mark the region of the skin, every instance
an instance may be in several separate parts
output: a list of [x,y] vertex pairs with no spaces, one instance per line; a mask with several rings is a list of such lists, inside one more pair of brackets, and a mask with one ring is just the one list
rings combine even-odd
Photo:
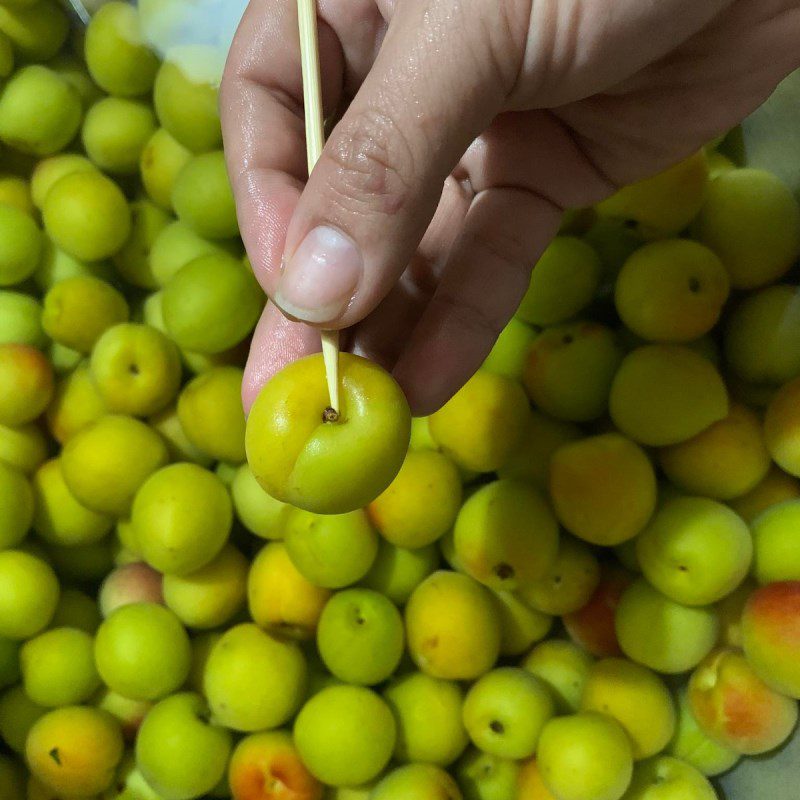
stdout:
[[625,730],[631,740],[633,759],[639,760],[655,755],[662,751],[674,733],[676,718],[674,702],[665,684],[656,674],[638,664],[617,658],[600,660],[591,667],[584,688],[580,704],[580,711],[593,711],[606,714],[617,720]]
[[201,696],[191,693],[178,693],[161,701],[150,710],[140,729],[136,743],[136,762],[144,777],[161,795],[179,800],[186,800],[203,795],[213,789],[224,776],[231,749],[231,734],[221,726],[208,721],[208,708]]
[[322,800],[323,786],[308,770],[301,760],[290,734],[284,731],[273,731],[247,736],[238,743],[232,754],[228,769],[228,774],[233,800]]
[[800,581],[787,581],[770,584],[753,592],[745,607],[742,619],[742,638],[744,651],[753,670],[771,689],[800,700],[800,673],[798,655],[798,625],[797,610],[800,606]]
[[[618,186],[645,178],[686,157],[755,108],[797,63],[792,25],[772,27],[767,21],[782,11],[793,24],[793,2],[774,0],[774,6],[720,2],[691,9],[670,4],[645,15],[633,2],[608,21],[597,9],[569,3],[556,8],[511,0],[481,15],[442,1],[426,16],[421,5],[391,6],[368,2],[357,8],[333,2],[321,10],[321,46],[326,106],[333,111],[344,94],[356,98],[333,132],[307,189],[303,128],[297,119],[303,92],[297,67],[296,15],[291,5],[252,4],[235,39],[221,89],[223,123],[242,230],[256,273],[269,295],[293,316],[316,325],[345,328],[363,320],[380,304],[381,312],[354,332],[355,346],[393,367],[416,412],[424,415],[442,404],[485,358],[497,333],[511,316],[528,286],[528,271],[559,227],[562,208],[586,207],[612,194]],[[356,247],[338,282],[304,295],[280,268],[283,255],[289,264],[309,232],[323,223],[340,230]],[[319,346],[311,330],[286,321],[269,306],[257,336],[245,389],[247,406],[263,382],[287,362]],[[250,137],[242,118],[256,128],[282,131],[280,137]],[[695,80],[687,87],[680,70],[690,63]],[[414,120],[435,120],[436,137]],[[274,220],[271,236],[264,238],[261,219]],[[703,77],[723,75],[724,88]],[[368,149],[348,145],[354,140],[372,143]],[[635,148],[630,148],[630,130],[637,131]],[[269,347],[277,339],[288,346]]]
[[675,601],[692,606],[703,606],[720,600],[731,592],[744,580],[750,569],[753,553],[753,543],[750,531],[745,522],[729,508],[713,500],[699,497],[679,497],[663,505],[637,540],[638,561],[645,576],[653,586]]
[[419,668],[433,677],[461,680],[477,678],[492,667],[499,653],[500,643],[500,629],[497,609],[489,592],[481,584],[465,575],[437,570],[415,589],[405,608],[407,646],[412,657]]
[[410,410],[399,386],[377,365],[352,355],[340,357],[340,416],[337,421],[325,422],[322,415],[330,402],[320,356],[315,356],[296,362],[270,382],[249,413],[246,435],[247,456],[254,474],[264,488],[276,498],[316,513],[344,513],[365,506],[387,488],[401,467],[410,439]]
[[775,749],[786,740],[794,729],[798,715],[797,702],[769,688],[756,674],[741,653],[728,649],[713,653],[696,668],[689,682],[687,698],[692,714],[701,729],[716,741],[743,755],[758,755]]
[[401,675],[391,680],[381,694],[392,710],[397,726],[397,737],[394,752],[395,759],[401,762],[424,762],[446,767],[453,763],[465,749],[469,741],[462,719],[464,691],[456,682],[431,677],[421,672],[417,671]]
[[118,724],[111,715],[98,709],[84,706],[66,706],[51,711],[38,719],[29,732],[25,748],[26,760],[33,775],[50,789],[67,795],[90,796],[101,793],[110,787],[123,753],[123,738]]

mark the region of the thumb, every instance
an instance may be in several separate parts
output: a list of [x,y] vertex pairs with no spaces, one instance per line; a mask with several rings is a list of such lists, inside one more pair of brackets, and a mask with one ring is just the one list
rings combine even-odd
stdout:
[[[287,232],[282,274],[271,298],[286,314],[305,322],[339,328],[355,324],[375,308],[406,268],[436,210],[445,180],[468,147],[498,113],[518,74],[528,20],[510,21],[497,7],[530,4],[513,0],[497,3],[467,3],[454,0],[411,0],[398,4],[373,68],[328,141],[300,199]],[[521,31],[521,41],[510,41],[509,30]]]

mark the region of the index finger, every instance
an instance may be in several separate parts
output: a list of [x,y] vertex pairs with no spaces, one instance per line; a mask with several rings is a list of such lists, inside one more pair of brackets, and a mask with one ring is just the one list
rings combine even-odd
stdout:
[[[229,53],[220,90],[220,108],[227,164],[236,200],[240,231],[256,276],[266,292],[270,293],[279,275],[287,227],[307,177],[302,81],[296,0],[251,0],[243,17]],[[344,66],[341,47],[336,36],[326,24],[321,22],[319,28],[319,44],[322,67],[323,100],[327,110],[333,110],[339,101]]]

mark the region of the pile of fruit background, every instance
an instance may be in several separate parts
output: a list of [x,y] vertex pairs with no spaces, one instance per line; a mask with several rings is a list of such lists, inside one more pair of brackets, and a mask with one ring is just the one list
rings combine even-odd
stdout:
[[439,413],[413,422],[410,451],[394,483],[365,510],[325,517],[280,504],[260,487],[246,463],[240,385],[250,334],[266,301],[244,256],[222,150],[216,95],[230,24],[187,33],[182,3],[105,4],[83,32],[52,0],[1,0],[0,9],[0,796],[4,800],[189,800],[199,797],[274,800],[710,800],[725,786],[729,800],[794,799],[798,782],[773,768],[796,725],[800,687],[800,310],[794,270],[800,252],[800,209],[789,187],[798,153],[782,177],[739,162],[747,135],[756,161],[774,134],[775,105],[726,138],[648,182],[626,188],[596,209],[573,212],[536,267],[527,296],[481,370]]

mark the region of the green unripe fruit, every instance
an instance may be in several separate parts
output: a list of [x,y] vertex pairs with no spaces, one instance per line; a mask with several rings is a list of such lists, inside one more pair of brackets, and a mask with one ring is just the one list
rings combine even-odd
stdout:
[[177,176],[172,191],[172,204],[179,219],[201,236],[210,239],[226,239],[238,234],[238,226],[234,198],[227,172],[223,152],[219,150],[196,156],[186,164]]
[[9,286],[20,283],[32,275],[39,264],[42,255],[43,241],[41,231],[29,215],[10,205],[0,204],[0,286]]
[[156,129],[156,119],[151,107],[143,102],[113,97],[108,97],[98,102],[89,109],[84,120],[82,131],[82,139],[85,150],[93,162],[103,170],[113,174],[132,175],[138,171],[141,155],[147,142]]

